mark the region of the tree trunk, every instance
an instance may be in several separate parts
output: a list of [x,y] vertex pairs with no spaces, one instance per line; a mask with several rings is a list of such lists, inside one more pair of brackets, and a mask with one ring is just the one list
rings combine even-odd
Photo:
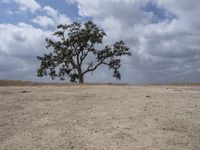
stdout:
[[79,76],[79,83],[84,83],[84,79],[82,74],[80,75]]
[[77,69],[79,77],[79,83],[84,83],[84,73],[83,75],[82,70],[80,64]]

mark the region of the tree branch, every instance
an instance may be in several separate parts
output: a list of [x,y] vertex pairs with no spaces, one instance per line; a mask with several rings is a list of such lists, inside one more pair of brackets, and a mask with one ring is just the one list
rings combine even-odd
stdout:
[[92,43],[90,47],[89,47],[85,53],[84,54],[84,50],[83,49],[81,55],[80,60],[80,64],[82,64],[84,60],[87,56],[88,54],[91,50],[91,49],[94,45],[94,43]]
[[93,64],[88,66],[87,70],[82,73],[85,74],[89,72],[91,72],[97,69],[97,67],[101,65],[101,64],[110,65],[108,63],[104,62],[106,59],[105,57],[102,61],[97,64],[92,68],[89,67],[93,66]]

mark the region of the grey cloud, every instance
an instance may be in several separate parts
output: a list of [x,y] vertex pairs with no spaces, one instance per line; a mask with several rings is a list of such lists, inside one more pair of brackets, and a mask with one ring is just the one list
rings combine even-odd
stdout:
[[41,7],[37,1],[35,0],[1,0],[0,4],[1,3],[9,3],[7,4],[11,3],[15,3],[19,5],[19,10],[22,11],[30,10],[33,14],[34,13],[38,10],[42,8]]
[[[86,81],[93,82],[147,83],[181,82],[200,82],[200,20],[197,19],[200,13],[200,4],[199,0],[184,0],[180,1],[168,0],[154,0],[157,6],[178,16],[170,19],[164,19],[158,22],[153,22],[154,16],[155,14],[143,10],[142,7],[153,1],[147,0],[74,0],[78,7],[80,15],[92,17],[95,23],[102,27],[108,33],[108,37],[105,39],[105,43],[109,44],[121,39],[125,41],[132,51],[132,57],[124,57],[121,70],[122,77],[122,81],[116,81],[112,76],[112,72],[102,67],[91,75],[87,74]],[[3,34],[8,36],[0,39],[0,61],[2,64],[0,66],[0,78],[5,77],[13,79],[24,79],[48,81],[50,78],[40,79],[37,78],[35,72],[37,69],[38,63],[34,56],[40,55],[46,52],[45,47],[44,38],[50,36],[51,32],[23,24],[19,25],[1,24],[0,27],[0,37],[4,37]],[[46,7],[49,16],[53,17],[57,12],[48,7]],[[8,63],[3,63],[5,59],[10,61]],[[61,20],[66,20],[61,17]]]
[[[3,55],[1,56],[0,57],[0,67],[1,71],[0,69],[1,74],[3,72],[5,72],[16,69],[17,68],[21,67],[21,62],[19,62],[19,60],[15,58],[8,56]],[[16,63],[17,62],[19,63]]]
[[[140,83],[163,82],[200,82],[200,72],[199,74],[200,66],[199,60],[200,52],[200,37],[199,28],[200,22],[197,18],[200,13],[200,4],[198,0],[191,0],[193,1],[184,0],[180,2],[172,0],[154,0],[157,6],[177,16],[173,18],[164,20],[160,22],[152,22],[153,16],[152,12],[147,12],[141,9],[143,7],[147,4],[153,1],[147,0],[138,1],[130,0],[123,0],[119,1],[115,0],[103,1],[98,0],[91,2],[91,0],[75,0],[78,3],[80,15],[85,15],[92,16],[95,21],[96,22],[105,29],[108,34],[107,43],[112,42],[119,39],[123,39],[133,51],[133,56],[130,58],[124,58],[130,60],[124,62],[126,67],[122,67],[122,72],[125,77],[122,82]],[[105,72],[104,76],[106,76]]]
[[36,74],[38,63],[35,56],[43,54],[45,51],[45,37],[50,36],[50,32],[35,28],[33,26],[22,23],[21,23],[17,25],[7,24],[0,24],[0,38],[1,36],[0,43],[0,78],[7,79],[16,79],[33,80],[37,79]]

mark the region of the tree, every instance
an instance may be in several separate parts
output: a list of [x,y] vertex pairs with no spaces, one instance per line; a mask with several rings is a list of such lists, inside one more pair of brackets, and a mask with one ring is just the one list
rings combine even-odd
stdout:
[[53,48],[53,52],[46,54],[42,57],[37,57],[41,64],[38,70],[38,76],[42,77],[49,75],[53,79],[58,76],[62,80],[64,80],[66,76],[69,77],[71,82],[79,81],[79,83],[84,83],[84,75],[88,73],[96,70],[99,66],[103,65],[108,66],[109,70],[113,70],[113,76],[117,79],[121,79],[121,76],[119,70],[121,63],[120,57],[124,55],[131,55],[129,49],[123,41],[119,41],[112,45],[113,46],[108,46],[108,45],[101,49],[100,47],[103,43],[103,39],[106,35],[106,33],[91,21],[89,21],[84,24],[79,23],[75,22],[69,25],[64,25],[62,24],[57,27],[57,31],[53,35],[57,37],[53,40],[48,38],[46,38],[47,45],[46,48]]

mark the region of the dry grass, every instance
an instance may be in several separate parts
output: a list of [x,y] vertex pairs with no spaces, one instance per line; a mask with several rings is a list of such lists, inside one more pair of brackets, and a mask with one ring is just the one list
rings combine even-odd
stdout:
[[58,86],[67,86],[65,85],[69,86],[74,85],[72,86],[76,85],[80,86],[81,85],[89,85],[87,86],[94,85],[111,85],[115,86],[117,85],[121,86],[126,85],[128,84],[124,84],[110,83],[86,83],[82,84],[76,83],[52,83],[36,82],[27,81],[13,80],[0,80],[0,86],[46,86],[44,85],[49,86],[49,85]]
[[39,83],[35,82],[25,81],[9,80],[0,80],[0,86],[34,86],[43,84],[41,83],[37,82]]
[[[123,84],[119,83],[121,84],[113,83],[86,83],[82,84],[74,83],[52,83],[36,82],[27,81],[13,80],[0,80],[0,86],[40,86],[49,85],[64,86],[69,85],[67,86],[74,85],[72,86],[76,85],[80,86],[81,85],[86,85],[90,86],[95,85],[107,85],[120,86],[129,85],[127,84]],[[164,85],[171,86],[200,86],[200,82],[193,82],[189,83],[166,83],[160,84],[162,83],[154,84],[143,84],[143,86],[166,86]]]
[[145,86],[200,86],[200,82],[190,82],[186,83],[188,82],[184,83],[179,83],[173,82],[175,83],[171,82],[173,83],[156,83],[142,84]]

